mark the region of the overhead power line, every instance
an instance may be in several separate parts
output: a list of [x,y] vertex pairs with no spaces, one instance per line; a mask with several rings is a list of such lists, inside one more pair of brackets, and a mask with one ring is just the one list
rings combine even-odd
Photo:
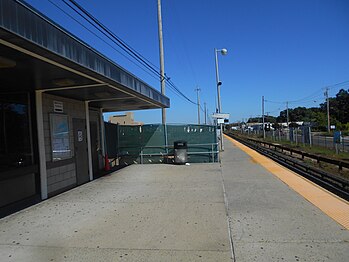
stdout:
[[[349,84],[349,80],[342,82],[327,86],[327,87],[319,89],[313,93],[307,96],[300,99],[296,100],[287,101],[288,102],[287,103],[291,104],[302,102],[307,102],[312,100],[310,99],[315,99],[321,96],[318,94],[322,94],[325,88],[331,89],[336,87],[343,86]],[[277,101],[265,100],[265,102],[277,104],[285,104],[286,102],[286,101]]]
[[349,84],[349,80],[345,81],[332,85],[326,87],[329,89],[330,89],[340,86],[344,85]]
[[264,101],[269,103],[278,104],[284,104],[285,102],[274,101],[268,100],[265,99]]
[[152,74],[147,70],[138,64],[120,51],[101,37],[87,27],[78,20],[71,15],[58,5],[51,0],[48,0],[48,1],[66,15],[77,23],[89,32],[106,44],[115,51],[117,52],[130,62],[132,63],[136,66],[155,79],[159,79],[153,74]]
[[171,81],[173,80],[168,79],[168,83],[170,86],[172,88],[186,100],[191,103],[195,105],[196,105],[198,104],[189,98],[179,90],[179,88]]
[[[319,93],[323,92],[322,91],[322,89],[319,89],[319,90],[313,93],[312,94],[297,100],[295,100],[287,101],[287,103],[291,104],[292,103],[296,103],[304,101],[314,97],[314,98],[319,96]],[[284,101],[277,101],[265,100],[265,102],[277,104],[285,104],[286,102]]]
[[200,104],[200,107],[201,111],[205,113],[205,111]]
[[321,87],[321,89],[313,93],[312,94],[297,100],[288,101],[288,103],[294,103],[301,102],[305,100],[308,100],[316,96],[318,96],[319,93],[322,92],[323,89]]
[[272,110],[267,111],[266,113],[271,114],[272,113],[279,112],[283,109],[279,107],[279,108]]
[[[111,41],[148,70],[154,75],[162,79],[162,77],[159,71],[158,67],[155,66],[148,60],[119,37],[108,28],[104,25],[90,13],[75,1],[73,0],[60,0],[64,3],[92,26]],[[165,75],[164,79],[168,83],[170,87],[175,93],[183,98],[187,101],[195,105],[198,105],[185,95],[173,82],[169,77]],[[83,27],[91,32],[91,31],[82,25]],[[80,25],[82,24],[77,21]],[[95,33],[92,34],[96,35]]]
[[[62,0],[65,4],[71,8],[78,14],[98,30],[105,35],[122,49],[141,63],[147,67],[151,70],[160,75],[156,67],[150,62],[146,59],[140,54],[127,44],[107,27],[103,24],[90,13],[80,5],[74,0]],[[79,12],[75,9],[77,8],[80,12]],[[81,11],[84,15],[84,16],[80,13]],[[91,19],[94,23],[94,24],[90,21]],[[104,33],[106,32],[109,36],[108,36]],[[90,20],[86,19],[87,16]],[[109,38],[111,37],[112,39]]]

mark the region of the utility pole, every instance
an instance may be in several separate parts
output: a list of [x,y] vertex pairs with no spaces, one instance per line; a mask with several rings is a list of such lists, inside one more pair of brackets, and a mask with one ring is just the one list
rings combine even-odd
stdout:
[[204,102],[204,107],[205,119],[204,117],[205,121],[205,125],[207,125],[207,113],[206,102]]
[[329,108],[330,110],[329,101],[329,92],[328,94],[329,89],[330,88],[326,87],[325,94],[327,105],[327,129],[329,133],[330,131],[330,113]]
[[289,128],[289,114],[288,101],[286,103],[287,117],[287,128]]
[[198,113],[198,125],[200,125],[200,102],[199,91],[201,90],[198,86],[195,90],[197,93],[197,99]]
[[[160,76],[161,90],[161,94],[164,95],[165,95],[165,80],[164,61],[164,57],[163,38],[162,22],[161,7],[161,0],[159,0],[157,1],[158,13],[158,27],[159,45],[160,65]],[[162,108],[162,124],[166,124],[166,109],[164,108]]]
[[263,136],[264,140],[266,138],[265,129],[265,124],[264,109],[264,103],[265,99],[264,101],[264,96],[262,96],[262,115],[263,129]]

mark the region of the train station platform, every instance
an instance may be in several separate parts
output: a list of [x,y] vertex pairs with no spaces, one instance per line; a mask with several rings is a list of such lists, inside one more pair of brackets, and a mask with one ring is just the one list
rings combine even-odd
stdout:
[[[341,225],[275,175],[271,164],[260,164],[258,158],[250,155],[237,144],[226,139],[221,163],[195,164],[180,166],[160,164],[154,165],[133,165],[54,197],[0,220],[0,255],[1,261],[165,261],[346,261],[349,256],[349,233],[344,224]],[[337,199],[342,205],[342,209],[348,208],[348,203]]]

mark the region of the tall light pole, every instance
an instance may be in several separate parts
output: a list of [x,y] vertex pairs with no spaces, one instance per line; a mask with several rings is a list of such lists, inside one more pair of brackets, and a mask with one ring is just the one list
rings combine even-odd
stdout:
[[205,121],[205,125],[207,125],[207,113],[206,102],[204,102],[204,108],[205,118],[204,116]]
[[[219,78],[218,58],[218,53],[219,51],[222,55],[226,55],[228,51],[224,48],[222,49],[218,49],[214,48],[215,58],[216,77],[217,92],[218,106],[218,113],[220,113],[222,112],[221,107],[220,86],[222,85],[222,83]],[[223,125],[224,124],[220,123],[220,147],[221,151],[224,151],[223,136]]]
[[[165,95],[165,79],[164,62],[164,58],[163,39],[162,21],[161,8],[161,0],[159,0],[157,1],[158,13],[158,25],[159,45],[160,65],[160,76],[161,90],[161,94],[164,95]],[[162,124],[166,124],[166,109],[164,108],[162,108]]]
[[326,87],[325,92],[326,101],[327,105],[327,130],[329,134],[330,132],[330,112],[329,108],[330,110],[329,101],[329,89],[330,88]]
[[265,99],[264,101],[264,96],[262,96],[262,120],[263,132],[263,136],[264,140],[266,138],[265,127],[265,118],[264,114],[265,116],[264,109],[264,105]]
[[198,125],[200,125],[200,98],[199,93],[201,89],[198,87],[194,90],[197,92],[197,99],[198,113]]
[[286,107],[287,121],[287,128],[289,128],[289,113],[288,100],[286,103]]

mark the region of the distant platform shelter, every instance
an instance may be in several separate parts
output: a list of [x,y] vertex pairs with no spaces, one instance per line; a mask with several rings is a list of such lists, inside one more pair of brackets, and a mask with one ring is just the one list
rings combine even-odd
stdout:
[[166,108],[170,106],[170,99],[113,62],[76,37],[71,34],[31,7],[21,1],[7,0],[0,0],[0,175],[0,216],[49,197],[94,179],[99,170],[103,168],[104,140],[104,130],[103,113],[107,112]]

